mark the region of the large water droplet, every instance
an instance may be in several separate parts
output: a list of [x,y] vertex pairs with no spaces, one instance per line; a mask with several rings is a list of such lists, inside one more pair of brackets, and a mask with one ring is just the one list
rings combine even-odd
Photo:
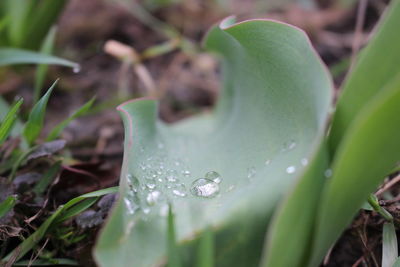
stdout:
[[287,167],[286,171],[288,174],[292,174],[296,172],[296,167],[294,166],[291,166]]
[[222,180],[221,176],[218,172],[214,171],[210,171],[206,173],[205,178],[209,179],[213,181],[218,184],[221,183]]
[[162,196],[161,192],[159,191],[151,191],[153,192],[149,192],[146,197],[146,201],[149,206],[153,206],[159,202],[161,200]]
[[205,178],[199,178],[192,183],[191,190],[190,190],[193,195],[206,198],[211,198],[216,196],[219,192],[219,185],[215,182],[209,179]]

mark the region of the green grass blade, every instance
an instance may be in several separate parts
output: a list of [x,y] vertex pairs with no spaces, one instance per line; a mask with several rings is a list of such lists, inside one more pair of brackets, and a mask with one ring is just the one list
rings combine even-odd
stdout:
[[167,221],[168,219],[167,228],[168,226],[167,235],[167,244],[168,262],[167,267],[181,267],[182,265],[180,253],[178,244],[177,244],[175,227],[174,216],[171,205],[170,207],[169,205],[168,216]]
[[46,189],[49,185],[54,179],[59,171],[61,167],[61,161],[58,161],[46,171],[39,181],[34,187],[32,191],[38,196],[44,193]]
[[23,40],[26,30],[27,23],[29,23],[28,18],[29,14],[35,3],[35,1],[15,0],[2,0],[7,2],[6,6],[7,10],[7,14],[9,14],[11,23],[8,24],[8,31],[9,39],[13,47],[21,47],[23,44]]
[[55,223],[60,223],[66,220],[75,216],[84,211],[93,205],[98,199],[98,197],[93,197],[84,200],[78,203],[70,208],[60,216],[57,219]]
[[214,267],[215,265],[215,259],[214,261],[215,256],[215,252],[214,235],[213,230],[210,226],[203,231],[203,232],[200,237],[198,246],[197,255],[197,267]]
[[51,141],[59,137],[59,136],[67,125],[72,121],[79,117],[84,115],[89,111],[93,104],[95,100],[95,97],[94,97],[86,103],[77,110],[70,116],[52,129],[47,138],[47,141]]
[[57,79],[48,90],[44,96],[34,105],[27,121],[24,128],[23,133],[24,136],[29,145],[32,145],[41,132],[43,126],[46,109],[49,98],[54,88],[58,81]]
[[0,48],[0,67],[5,65],[22,64],[47,64],[60,65],[73,68],[78,68],[79,66],[78,64],[68,60],[40,53],[30,51],[26,50],[11,48]]
[[[35,77],[34,93],[33,98],[33,103],[37,102],[41,94],[41,89],[43,86],[44,82],[48,69],[48,65],[46,64],[41,64],[37,66]],[[55,38],[57,30],[56,27],[52,27],[54,28],[51,28],[43,42],[40,51],[42,54],[51,55],[53,51]]]
[[17,199],[16,196],[8,196],[7,198],[0,203],[0,218],[7,214],[14,206],[16,202]]
[[50,0],[41,0],[39,4],[35,8],[35,13],[31,14],[29,20],[29,24],[27,27],[26,33],[24,37],[24,43],[26,48],[31,49],[38,49],[43,39],[46,35],[51,27],[56,21],[62,11],[64,7],[67,2],[66,0],[56,0],[58,1]]
[[398,257],[398,249],[397,238],[395,228],[393,223],[386,223],[383,225],[382,244],[382,267],[392,267],[393,265],[396,261]]
[[13,105],[5,117],[1,122],[0,127],[0,145],[6,140],[12,130],[13,127],[17,119],[17,115],[21,105],[22,105],[23,101],[22,97],[15,103]]
[[400,75],[388,84],[359,114],[345,135],[335,156],[332,167],[333,173],[325,188],[320,203],[315,238],[313,245],[313,254],[310,266],[316,266],[322,259],[329,248],[337,239],[368,197],[370,193],[374,191],[383,180],[386,175],[395,167],[400,158],[400,141],[399,137],[400,113]]
[[330,148],[332,152],[336,150],[347,130],[362,108],[369,105],[369,101],[374,98],[385,85],[400,72],[399,64],[400,60],[400,52],[399,54],[400,40],[399,28],[400,22],[400,0],[393,0],[387,9],[378,26],[376,33],[365,49],[361,51],[359,58],[353,70],[346,79],[343,87],[343,91],[338,101],[336,111],[333,120],[330,136]]

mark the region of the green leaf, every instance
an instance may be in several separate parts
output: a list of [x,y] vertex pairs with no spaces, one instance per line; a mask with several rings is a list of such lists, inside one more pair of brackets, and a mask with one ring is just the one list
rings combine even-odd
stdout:
[[59,65],[74,68],[78,68],[79,66],[78,64],[68,60],[40,53],[30,51],[26,50],[11,48],[0,48],[0,67],[5,65],[22,64],[48,64]]
[[382,267],[392,267],[396,261],[398,257],[398,248],[396,232],[393,223],[385,223],[383,227],[382,242]]
[[[48,65],[46,64],[41,64],[37,66],[35,77],[34,93],[33,102],[36,103],[40,97],[41,93],[41,92],[48,69]],[[53,27],[48,33],[42,44],[40,51],[42,54],[51,55],[53,51],[54,44],[56,33],[57,32],[56,27]]]
[[352,219],[372,191],[376,189],[386,176],[396,165],[400,158],[400,140],[398,136],[398,125],[400,125],[400,104],[400,74],[380,91],[358,115],[344,137],[338,149],[332,164],[333,175],[325,186],[319,208],[314,240],[312,258],[310,266],[316,266],[321,260],[329,248]]
[[261,266],[281,267],[288,266],[286,267],[304,266],[304,262],[306,257],[309,252],[309,247],[311,243],[314,227],[315,213],[318,207],[318,203],[326,178],[324,175],[328,165],[328,153],[326,144],[324,142],[319,151],[310,161],[309,165],[301,179],[295,184],[293,189],[289,191],[286,198],[280,205],[277,210],[269,227]]
[[363,107],[368,106],[370,101],[380,92],[387,83],[400,73],[399,63],[400,59],[399,46],[400,48],[400,34],[398,34],[398,28],[400,24],[400,0],[393,0],[378,25],[376,33],[365,49],[361,52],[354,69],[347,78],[344,84],[341,96],[338,101],[330,134],[330,148],[332,153],[336,150],[348,129]]
[[12,130],[13,127],[17,119],[17,115],[21,105],[22,105],[23,101],[23,99],[22,98],[15,102],[1,122],[0,127],[0,145],[6,140]]
[[[224,87],[215,111],[211,114],[203,114],[174,125],[167,125],[157,120],[156,101],[149,99],[144,99],[128,102],[119,107],[125,126],[125,139],[124,160],[120,183],[120,196],[97,243],[95,256],[100,266],[153,266],[165,261],[167,255],[168,225],[165,210],[166,201],[170,201],[174,211],[176,238],[180,248],[185,246],[184,266],[195,266],[197,246],[191,247],[192,241],[197,241],[206,229],[212,229],[215,237],[215,266],[258,266],[261,255],[265,231],[272,213],[283,193],[287,191],[305,170],[301,162],[312,157],[319,146],[324,134],[332,96],[332,87],[329,74],[312,48],[306,35],[298,29],[281,23],[262,20],[253,20],[232,25],[228,27],[214,27],[209,33],[205,43],[208,49],[222,57],[224,70]],[[218,184],[208,181],[205,186],[195,187],[197,179],[207,176],[216,178],[216,173],[220,174],[222,181]],[[158,195],[148,191],[155,186]]]
[[398,258],[397,259],[393,265],[392,267],[400,267],[400,257]]
[[62,132],[67,125],[72,121],[79,117],[84,115],[89,111],[93,104],[95,100],[95,97],[94,97],[86,103],[65,120],[63,121],[52,129],[47,138],[47,141],[51,141],[57,138]]
[[36,139],[39,135],[43,127],[44,120],[47,104],[50,96],[54,88],[58,81],[57,79],[48,90],[44,96],[35,104],[30,113],[29,116],[28,120],[25,125],[23,132],[23,134],[27,141],[29,145],[32,145]]
[[32,191],[34,192],[36,196],[40,195],[44,193],[46,189],[54,179],[59,171],[60,171],[61,165],[61,161],[58,161],[53,165],[46,171],[38,182],[34,187]]
[[8,196],[7,198],[0,203],[0,218],[7,214],[14,206],[16,202],[17,199],[16,196]]

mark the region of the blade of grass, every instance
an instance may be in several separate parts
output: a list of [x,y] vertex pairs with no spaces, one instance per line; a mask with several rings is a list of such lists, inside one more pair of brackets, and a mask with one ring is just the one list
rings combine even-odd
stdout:
[[78,64],[68,60],[57,57],[35,52],[30,51],[26,50],[11,48],[0,48],[0,67],[5,65],[22,64],[47,64],[60,65],[73,68],[79,68]]
[[400,123],[400,105],[400,75],[386,85],[379,93],[359,114],[347,132],[337,151],[332,164],[333,175],[327,182],[322,194],[321,200],[319,204],[316,229],[314,237],[313,254],[309,266],[314,266],[318,265],[331,245],[337,240],[343,230],[350,222],[367,198],[378,186],[386,176],[394,167],[400,158],[400,143],[398,127]]
[[[43,86],[44,82],[48,69],[48,65],[46,64],[41,64],[37,66],[35,77],[34,93],[33,98],[33,103],[36,103],[40,97],[41,93],[41,89]],[[42,54],[51,55],[53,51],[55,38],[57,30],[56,27],[52,27],[46,36],[42,44],[40,51]]]
[[0,218],[7,214],[14,206],[16,202],[17,198],[16,196],[8,196],[5,200],[0,203]]
[[84,211],[93,205],[98,199],[98,197],[94,197],[92,198],[86,199],[82,201],[70,208],[58,218],[57,219],[55,222],[56,223],[60,223],[66,220],[75,216]]
[[214,244],[214,235],[213,231],[211,227],[207,227],[201,235],[197,252],[197,267],[211,267],[215,266],[214,257],[215,257],[214,253],[215,249]]
[[383,226],[382,248],[382,267],[392,267],[398,257],[398,249],[397,238],[395,228],[393,223],[385,223]]
[[52,130],[49,134],[46,140],[49,141],[55,140],[61,134],[64,129],[70,122],[79,117],[86,114],[90,109],[95,101],[95,97],[94,97],[86,103],[65,120],[63,121],[52,129]]
[[48,90],[44,96],[35,104],[29,116],[28,120],[24,127],[23,134],[26,140],[29,145],[32,145],[41,132],[43,126],[44,118],[48,101],[51,94],[54,88],[58,81],[57,79]]
[[348,76],[343,86],[342,93],[338,101],[336,109],[333,119],[329,139],[331,156],[338,147],[338,146],[349,127],[363,107],[368,106],[370,101],[377,95],[384,86],[400,73],[399,65],[400,59],[399,46],[400,48],[400,34],[398,34],[398,25],[400,25],[400,0],[393,0],[389,5],[377,28],[377,30],[369,44],[362,50],[352,72]]
[[46,189],[48,186],[53,180],[55,178],[61,167],[61,161],[59,161],[54,164],[54,165],[50,167],[50,169],[46,171],[46,172],[40,180],[34,187],[32,191],[38,196],[39,195],[43,194]]
[[13,127],[17,119],[17,115],[21,105],[22,105],[23,101],[23,99],[21,98],[13,104],[9,111],[6,115],[5,117],[2,121],[0,127],[0,145],[6,140],[12,130]]
[[40,45],[41,41],[46,35],[51,27],[56,21],[58,17],[62,11],[64,7],[67,2],[66,0],[56,0],[58,1],[50,0],[41,0],[39,5],[36,5],[35,12],[30,15],[29,19],[29,23],[27,26],[26,34],[24,36],[24,41],[26,48],[33,49],[37,49]]
[[29,14],[35,3],[35,1],[15,0],[6,0],[7,2],[6,7],[8,15],[9,13],[11,23],[8,26],[8,32],[9,38],[13,47],[20,47],[23,45],[23,41],[24,35],[26,31],[26,23],[29,23],[28,18]]
[[167,228],[168,226],[167,241],[168,262],[168,267],[180,267],[182,266],[179,252],[179,248],[177,244],[175,227],[174,216],[171,205],[169,205],[168,217],[168,221]]

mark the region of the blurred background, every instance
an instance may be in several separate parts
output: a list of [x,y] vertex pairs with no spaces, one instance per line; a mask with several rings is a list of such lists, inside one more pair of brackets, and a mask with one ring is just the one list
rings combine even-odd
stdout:
[[[73,168],[63,170],[58,183],[51,191],[55,204],[63,203],[76,195],[117,184],[122,160],[123,126],[115,107],[125,100],[150,95],[160,98],[159,114],[164,121],[171,123],[197,113],[210,110],[217,99],[220,82],[220,71],[217,59],[202,50],[201,42],[208,29],[227,16],[235,15],[238,21],[254,18],[264,18],[277,20],[293,24],[306,31],[317,51],[332,73],[337,91],[354,59],[354,55],[368,40],[370,34],[389,1],[383,0],[220,0],[145,0],[141,1],[127,0],[57,0],[57,4],[47,11],[45,15],[35,19],[35,13],[40,14],[40,9],[30,10],[31,5],[40,5],[47,1],[8,0],[0,5],[0,46],[40,50],[49,30],[55,33],[54,45],[51,54],[76,62],[81,67],[73,69],[51,65],[41,85],[41,94],[59,77],[58,85],[49,101],[44,133],[96,95],[96,103],[85,116],[73,121],[61,135],[67,142],[70,164]],[[19,95],[25,99],[21,118],[27,118],[34,99],[36,67],[23,65],[0,68],[0,93],[9,104]],[[93,228],[92,240],[75,244],[73,249],[66,252],[67,256],[79,259],[84,266],[91,266],[90,251],[97,228]],[[18,8],[7,9],[8,2],[18,3]],[[7,20],[14,16],[20,19],[7,24]],[[24,37],[19,38],[18,31]]]

